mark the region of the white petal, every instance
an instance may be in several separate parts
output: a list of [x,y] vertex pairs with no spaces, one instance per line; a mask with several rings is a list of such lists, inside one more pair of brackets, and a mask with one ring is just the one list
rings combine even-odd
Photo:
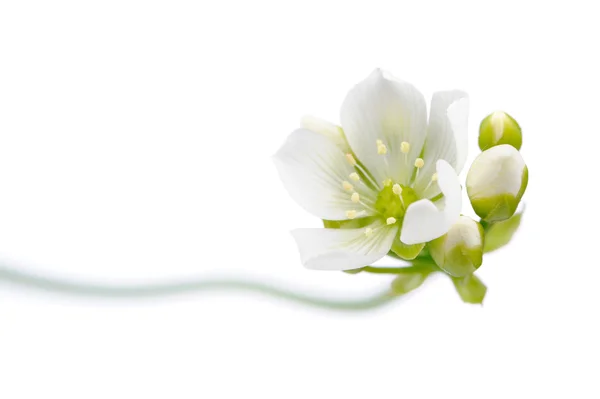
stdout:
[[371,264],[380,259],[388,253],[398,230],[398,226],[371,226],[375,231],[369,236],[365,236],[365,228],[357,229],[327,229],[323,228],[309,229],[298,229],[291,232],[294,237],[299,248],[301,259],[304,266],[310,269],[327,270],[347,270],[356,269]]
[[[423,95],[415,88],[408,83],[393,79],[386,73],[377,69],[366,79],[355,86],[347,95],[341,110],[341,123],[350,146],[358,158],[374,176],[379,184],[388,177],[401,184],[407,184],[413,170],[412,166],[422,149],[426,133],[426,106]],[[381,140],[387,146],[388,152],[385,158],[377,152],[377,140]],[[403,141],[410,143],[411,149],[407,157],[399,151]]]
[[347,141],[344,136],[342,128],[322,119],[312,116],[306,115],[301,120],[301,127],[308,130],[324,135],[331,140],[345,153],[351,152]]
[[[469,102],[467,94],[461,91],[455,91],[438,92],[433,94],[431,105],[427,137],[425,144],[423,158],[426,164],[420,171],[414,187],[417,192],[421,193],[427,186],[435,169],[436,161],[440,159],[446,160],[459,174],[464,164],[467,153],[467,129]],[[437,195],[439,191],[432,189],[427,192],[429,198]]]
[[450,129],[454,136],[456,148],[456,162],[453,166],[457,173],[461,172],[464,166],[467,157],[468,147],[468,126],[469,104],[469,99],[467,93],[462,93],[464,97],[454,100],[447,110],[447,117],[450,124]]
[[439,209],[434,203],[426,199],[419,200],[409,205],[404,219],[400,238],[402,242],[409,245],[426,242],[430,241],[441,236],[447,232],[450,228],[459,218],[462,206],[462,202],[461,187],[457,176],[452,166],[442,159],[436,162],[439,186],[444,196],[443,209]]
[[[351,202],[351,192],[343,189],[342,182],[347,181],[352,182],[349,177],[350,173],[354,172],[354,168],[347,162],[345,155],[333,142],[323,135],[304,129],[298,129],[292,133],[284,144],[274,157],[274,161],[279,172],[282,182],[294,200],[309,212],[320,218],[330,220],[342,220],[347,219],[345,211],[352,210],[362,211],[361,206]],[[374,200],[373,194],[364,187],[355,183],[355,189],[364,197]],[[370,211],[366,211],[365,215],[370,215]]]

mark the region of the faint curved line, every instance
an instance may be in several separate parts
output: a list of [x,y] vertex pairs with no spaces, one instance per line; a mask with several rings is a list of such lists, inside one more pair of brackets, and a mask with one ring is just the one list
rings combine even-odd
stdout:
[[389,303],[393,299],[397,299],[386,291],[380,294],[361,299],[353,300],[332,299],[315,297],[275,286],[267,283],[240,279],[199,279],[187,281],[162,283],[152,283],[141,285],[116,285],[91,283],[39,275],[0,265],[0,280],[20,287],[70,296],[113,299],[124,298],[146,298],[165,297],[193,293],[205,293],[219,291],[243,291],[257,293],[274,298],[278,298],[309,306],[334,310],[351,311],[359,311],[377,308]]

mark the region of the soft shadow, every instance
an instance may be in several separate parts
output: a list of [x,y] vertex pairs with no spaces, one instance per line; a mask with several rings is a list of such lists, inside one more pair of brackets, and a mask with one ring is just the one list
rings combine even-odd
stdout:
[[192,279],[176,282],[152,283],[140,285],[134,284],[113,285],[79,281],[63,278],[40,275],[0,264],[0,283],[6,283],[26,289],[47,292],[66,296],[95,298],[116,299],[130,298],[136,299],[168,297],[185,294],[204,294],[220,291],[232,291],[256,293],[275,299],[280,299],[308,306],[333,310],[350,311],[362,311],[382,307],[398,297],[391,296],[387,290],[380,294],[365,298],[348,300],[338,299],[321,298],[301,293],[294,290],[278,287],[273,284],[242,279],[212,279],[208,278]]

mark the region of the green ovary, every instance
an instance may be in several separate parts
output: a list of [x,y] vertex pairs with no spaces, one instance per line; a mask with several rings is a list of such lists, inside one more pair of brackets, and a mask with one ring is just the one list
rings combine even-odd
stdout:
[[379,193],[374,206],[377,211],[386,219],[393,216],[396,220],[401,221],[403,218],[409,205],[418,200],[417,194],[415,192],[412,188],[401,185],[399,186],[402,190],[400,195],[395,193],[392,185],[390,184],[384,187]]
[[400,241],[400,234],[401,228],[406,211],[410,204],[411,204],[419,199],[414,189],[401,185],[397,185],[387,184],[379,193],[374,205],[375,210],[379,212],[385,223],[388,223],[389,218],[394,218],[396,223],[401,227],[398,230],[397,236],[392,245],[391,253],[405,260],[411,260],[417,257],[425,245],[425,243],[411,245],[407,245]]

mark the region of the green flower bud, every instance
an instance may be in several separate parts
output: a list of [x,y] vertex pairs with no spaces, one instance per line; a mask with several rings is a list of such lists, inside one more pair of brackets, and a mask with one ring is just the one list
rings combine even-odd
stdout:
[[479,148],[483,151],[498,145],[505,144],[513,145],[518,151],[521,147],[522,143],[522,134],[521,129],[516,120],[506,113],[501,111],[496,111],[483,119],[480,125],[479,142]]
[[524,161],[518,150],[511,146],[505,144],[490,148],[479,155],[474,161],[468,173],[466,181],[467,192],[474,210],[483,219],[488,222],[493,222],[508,219],[514,214],[527,186],[528,178],[528,170]]
[[462,277],[473,273],[482,264],[484,232],[483,227],[477,222],[466,216],[460,216],[458,220],[450,229],[446,234],[428,243],[429,250],[432,257],[438,266],[449,274],[456,277]]

